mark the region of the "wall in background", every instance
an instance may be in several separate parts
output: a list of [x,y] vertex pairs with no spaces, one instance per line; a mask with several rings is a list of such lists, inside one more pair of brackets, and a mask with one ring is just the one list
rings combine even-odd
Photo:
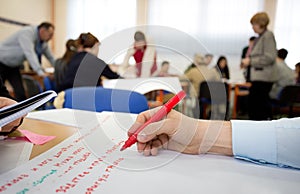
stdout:
[[[1,0],[0,13],[1,17],[17,21],[34,25],[37,25],[44,21],[48,21],[54,23],[55,27],[55,33],[53,38],[54,39],[50,41],[50,45],[53,49],[54,56],[60,57],[64,51],[65,38],[66,30],[66,0],[28,0],[24,1],[16,0]],[[4,40],[8,36],[21,28],[22,26],[0,22],[0,41]]]
[[[65,43],[68,38],[67,33],[68,24],[67,22],[68,4],[68,0],[28,0],[24,1],[16,0],[1,0],[0,16],[22,22],[32,24],[38,24],[43,21],[50,21],[54,23],[56,28],[54,38],[50,43],[52,46],[54,55],[58,57],[62,56],[65,50]],[[136,25],[142,25],[146,24],[148,19],[147,12],[150,0],[137,0],[137,13]],[[276,12],[276,8],[277,0],[264,0],[264,10],[268,12],[270,16],[271,22],[269,28],[273,30]],[[12,33],[21,28],[19,26],[13,25],[0,22],[0,42]],[[175,57],[172,60],[172,56],[168,54],[158,56],[160,60],[168,59],[172,61],[176,68],[183,69],[189,61],[181,60]],[[228,56],[229,63],[232,67],[233,74],[236,74],[236,78],[239,79],[241,78],[241,74],[238,68],[239,62],[239,56]],[[215,56],[215,62],[218,56]],[[129,37],[131,42],[132,37]],[[99,38],[102,40],[103,36]],[[114,14],[113,10],[111,14]],[[104,19],[109,19],[108,17]],[[245,43],[247,42],[245,39]],[[192,58],[192,54],[190,57]],[[101,19],[105,18],[98,18]]]

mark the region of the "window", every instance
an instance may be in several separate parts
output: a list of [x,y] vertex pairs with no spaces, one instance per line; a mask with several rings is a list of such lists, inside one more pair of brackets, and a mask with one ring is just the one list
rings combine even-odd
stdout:
[[69,0],[68,4],[67,25],[68,23],[67,32],[67,36],[70,38],[77,38],[81,32],[90,32],[96,36],[100,41],[118,31],[130,27],[135,26],[136,20],[136,0],[77,0]]
[[286,59],[287,64],[294,70],[296,63],[300,62],[299,51],[300,35],[299,37],[300,31],[300,24],[299,20],[300,16],[300,2],[296,0],[277,0],[277,6],[275,26],[274,32],[277,43],[277,49],[283,48],[287,49],[289,53]]
[[263,1],[257,0],[226,0],[228,1],[220,0],[163,0],[165,1],[157,0],[151,0],[149,3],[149,14],[148,16],[150,25],[160,25],[172,27],[184,32],[194,37],[203,44],[207,51],[216,54],[240,54],[242,49],[248,41],[248,39],[253,33],[250,23],[250,18],[257,12],[262,10],[263,6]]

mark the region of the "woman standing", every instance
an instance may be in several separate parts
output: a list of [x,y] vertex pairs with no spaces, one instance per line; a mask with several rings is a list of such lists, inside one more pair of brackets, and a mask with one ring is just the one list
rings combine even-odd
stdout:
[[255,41],[254,45],[249,56],[242,60],[242,64],[243,68],[247,68],[250,64],[250,80],[252,85],[249,91],[249,119],[254,120],[268,120],[272,118],[272,113],[270,101],[269,93],[272,87],[273,81],[273,71],[277,53],[276,46],[276,42],[273,33],[266,28],[269,23],[269,19],[268,15],[264,12],[259,12],[252,17],[250,21],[253,29],[259,36]]

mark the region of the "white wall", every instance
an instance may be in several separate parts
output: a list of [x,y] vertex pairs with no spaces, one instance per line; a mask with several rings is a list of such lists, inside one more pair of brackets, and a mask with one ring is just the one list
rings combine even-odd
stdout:
[[[0,16],[6,18],[26,23],[33,24],[38,24],[43,21],[49,21],[55,24],[55,33],[53,39],[50,43],[55,57],[61,57],[65,50],[65,43],[67,39],[67,4],[68,0],[1,0],[0,12]],[[138,0],[137,6],[139,11],[137,11],[137,25],[145,24],[146,20],[147,20],[145,10],[147,10],[148,0]],[[239,69],[239,58],[231,56],[228,56],[228,62],[230,66],[232,73],[232,77],[236,79],[241,79],[242,75]],[[12,33],[21,28],[15,25],[7,24],[0,22],[0,42]],[[168,56],[162,55],[158,57],[162,60],[164,59],[168,59],[177,67],[181,67],[178,69],[183,69],[189,64],[179,58]],[[265,0],[265,9],[270,15],[272,19],[270,20],[273,21],[274,19],[274,11],[277,0]],[[218,56],[215,56],[215,62]]]

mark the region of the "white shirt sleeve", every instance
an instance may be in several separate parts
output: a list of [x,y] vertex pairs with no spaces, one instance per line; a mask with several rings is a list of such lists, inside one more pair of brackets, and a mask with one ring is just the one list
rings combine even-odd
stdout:
[[235,158],[242,159],[253,162],[263,164],[272,164],[277,165],[281,167],[287,167],[300,168],[300,117],[290,119],[284,118],[284,119],[269,121],[254,121],[232,120],[232,133],[233,153]]

